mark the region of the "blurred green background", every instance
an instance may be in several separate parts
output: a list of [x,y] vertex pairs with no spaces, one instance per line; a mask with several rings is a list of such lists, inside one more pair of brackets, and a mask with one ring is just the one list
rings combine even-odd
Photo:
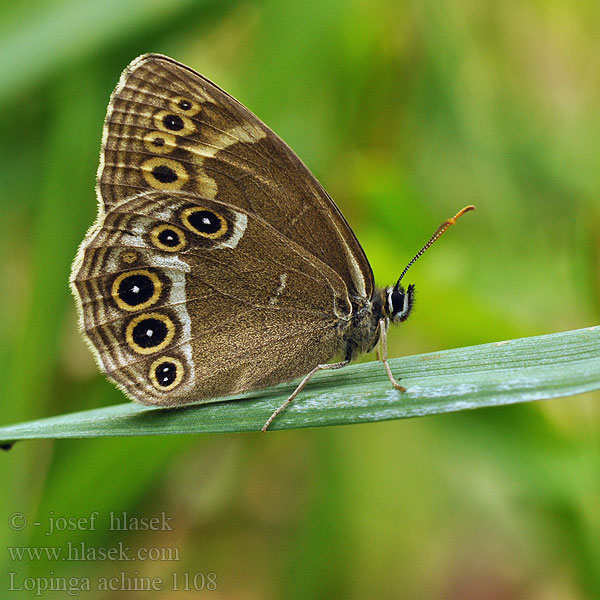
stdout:
[[[340,206],[364,247],[380,285],[391,283],[437,225],[467,203],[478,205],[412,269],[406,281],[417,285],[418,301],[413,318],[390,333],[390,356],[395,356],[584,327],[598,323],[600,286],[600,13],[595,2],[512,0],[484,2],[438,0],[204,1],[178,0],[32,0],[0,4],[0,261],[0,351],[3,424],[124,402],[124,396],[99,376],[79,333],[67,282],[71,260],[96,211],[94,184],[105,106],[122,69],[137,55],[149,51],[165,53],[200,71],[247,105],[295,149]],[[422,419],[280,433],[24,442],[1,456],[0,532],[7,546],[64,547],[84,541],[91,547],[177,548],[180,560],[76,561],[19,558],[2,549],[0,562],[12,587],[49,584],[48,577],[90,577],[92,589],[82,598],[180,598],[184,583],[173,589],[172,573],[216,573],[217,589],[202,598],[350,598],[575,600],[600,598],[600,414],[597,394],[547,402]],[[145,593],[96,591],[99,576],[162,577],[164,590]],[[138,516],[171,516],[173,531],[108,531],[110,512]],[[47,531],[49,517],[87,517],[98,510],[97,530]],[[16,512],[26,515],[26,528],[10,528],[7,518]],[[35,597],[32,589],[17,597]]]

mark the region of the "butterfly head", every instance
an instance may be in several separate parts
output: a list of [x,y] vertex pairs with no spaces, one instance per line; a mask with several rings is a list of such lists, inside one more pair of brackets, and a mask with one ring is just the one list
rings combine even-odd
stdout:
[[383,313],[392,323],[399,323],[405,321],[409,316],[412,310],[414,303],[415,286],[411,284],[405,289],[399,282],[395,286],[386,288],[385,293],[385,303]]
[[382,308],[382,314],[392,322],[397,323],[405,321],[411,313],[414,303],[414,298],[415,292],[414,285],[410,284],[406,289],[401,285],[401,281],[408,270],[449,227],[455,223],[457,219],[465,213],[476,208],[470,204],[464,208],[451,218],[441,224],[427,242],[408,263],[402,272],[396,284],[385,289],[385,301]]

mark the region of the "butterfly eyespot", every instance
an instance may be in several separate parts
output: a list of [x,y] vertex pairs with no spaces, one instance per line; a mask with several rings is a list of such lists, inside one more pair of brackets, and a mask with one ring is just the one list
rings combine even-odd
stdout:
[[162,283],[155,273],[147,270],[137,270],[120,274],[113,281],[111,292],[113,298],[119,308],[128,311],[133,311],[144,310],[156,302],[160,297],[162,290]]
[[157,154],[167,154],[172,152],[177,146],[176,139],[174,135],[164,132],[153,131],[148,133],[144,136],[144,143],[146,148],[150,151]]
[[141,166],[144,177],[150,186],[156,189],[163,190],[179,190],[188,181],[189,177],[184,167],[174,160],[160,157],[156,157],[145,161]]
[[177,113],[183,113],[189,116],[193,116],[199,113],[201,109],[200,105],[196,102],[188,98],[181,96],[173,98],[170,102],[170,106],[173,111]]
[[172,133],[177,135],[186,136],[194,132],[197,129],[191,119],[185,115],[163,110],[157,113],[154,117],[156,128],[163,132]]
[[128,264],[131,264],[137,261],[138,257],[137,253],[128,251],[123,253],[122,253],[120,259],[124,262]]
[[184,210],[181,215],[182,221],[187,228],[201,236],[213,239],[221,238],[228,230],[227,222],[222,216],[211,210],[200,207],[192,207]]
[[167,114],[162,117],[162,122],[164,126],[168,129],[174,131],[179,131],[183,129],[185,125],[183,120],[179,115],[171,114]]
[[177,227],[166,224],[162,224],[153,228],[150,234],[150,238],[153,245],[162,250],[170,252],[177,252],[182,250],[186,245],[186,240],[184,232]]
[[169,391],[178,386],[183,379],[185,371],[182,362],[178,359],[174,357],[161,357],[152,363],[149,370],[149,378],[154,387],[160,391]]
[[140,354],[151,354],[160,351],[170,344],[175,334],[175,325],[168,316],[158,313],[144,313],[131,320],[127,326],[125,334],[126,340],[131,349]]
[[176,172],[168,166],[162,165],[158,165],[153,168],[151,173],[153,177],[158,180],[162,183],[172,183],[178,179]]

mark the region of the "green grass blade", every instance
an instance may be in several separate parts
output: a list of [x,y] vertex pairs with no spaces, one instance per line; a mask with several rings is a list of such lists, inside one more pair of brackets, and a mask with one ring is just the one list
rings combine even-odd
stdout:
[[[403,394],[392,388],[381,364],[375,361],[352,366],[342,370],[318,373],[300,396],[272,425],[272,429],[283,429],[357,423],[414,417],[572,395],[600,389],[600,326],[579,330],[481,345],[390,360],[391,368],[409,390]],[[295,387],[289,383],[266,390],[248,393],[233,400],[173,409],[155,409],[129,403],[17,424],[0,428],[0,440],[7,442],[21,439],[176,434],[188,433],[258,431],[273,410],[283,402]]]

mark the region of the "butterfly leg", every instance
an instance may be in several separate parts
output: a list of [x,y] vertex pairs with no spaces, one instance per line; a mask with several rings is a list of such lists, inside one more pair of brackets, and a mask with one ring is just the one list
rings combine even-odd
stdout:
[[380,353],[379,359],[383,362],[388,376],[394,388],[398,389],[400,391],[405,392],[406,388],[400,385],[393,376],[392,372],[387,360],[387,334],[389,327],[389,319],[382,319],[379,321],[380,333]]
[[307,384],[314,374],[321,370],[330,370],[342,368],[349,364],[350,360],[345,360],[340,362],[331,364],[319,364],[308,373],[299,384],[293,392],[283,404],[276,409],[262,427],[263,434],[268,428],[276,417],[295,399],[298,394],[305,386]]

